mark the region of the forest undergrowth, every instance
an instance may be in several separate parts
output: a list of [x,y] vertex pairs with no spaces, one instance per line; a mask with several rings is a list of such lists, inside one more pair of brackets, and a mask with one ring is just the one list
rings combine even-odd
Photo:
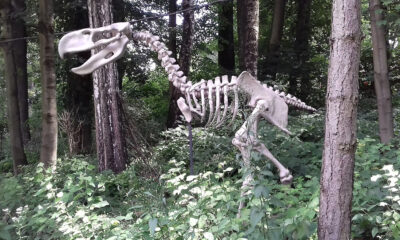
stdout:
[[[324,133],[322,112],[313,114],[295,114],[289,119],[292,136],[288,136],[267,124],[261,124],[259,136],[261,140],[282,163],[290,169],[295,179],[290,186],[281,185],[275,168],[258,154],[252,154],[252,169],[241,168],[241,156],[231,143],[232,132],[226,129],[212,131],[199,128],[194,129],[194,147],[195,175],[188,175],[188,153],[187,130],[184,126],[162,132],[161,140],[152,150],[152,155],[144,160],[133,159],[129,169],[118,175],[108,172],[98,173],[95,158],[90,156],[64,157],[58,160],[57,168],[45,170],[41,164],[31,165],[23,168],[23,173],[15,177],[8,171],[7,164],[2,161],[0,179],[0,239],[199,239],[317,239],[317,223],[319,199],[319,180]],[[354,239],[400,239],[400,143],[399,139],[400,109],[396,107],[395,118],[397,138],[388,145],[380,144],[376,132],[376,112],[370,109],[361,109],[359,116],[358,146],[356,156],[352,221],[352,234]],[[255,178],[245,197],[240,197],[242,177],[250,173],[254,174]],[[241,199],[247,202],[238,218],[238,206]]]

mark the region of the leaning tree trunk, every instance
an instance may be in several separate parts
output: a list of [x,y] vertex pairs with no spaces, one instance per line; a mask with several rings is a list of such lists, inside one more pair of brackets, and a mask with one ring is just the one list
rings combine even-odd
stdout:
[[[191,63],[192,47],[193,43],[194,27],[194,12],[192,11],[187,11],[183,13],[184,18],[183,23],[182,29],[183,27],[182,45],[180,53],[179,61],[181,69],[181,71],[183,71],[186,76],[189,76],[190,69]],[[183,0],[182,3],[182,10],[187,9],[192,7],[193,5],[193,0]]]
[[238,52],[239,68],[240,72],[245,70],[244,49],[245,49],[244,44],[246,39],[245,34],[245,30],[244,25],[246,21],[246,16],[245,5],[243,0],[238,0],[236,1],[237,7],[236,5],[237,13],[237,22],[238,44]]
[[309,41],[311,30],[310,26],[310,22],[311,6],[312,0],[296,0],[297,4],[296,31],[294,46],[295,60],[289,78],[289,92],[295,95],[298,95],[301,99],[305,99],[309,96],[309,92],[311,88],[311,83],[309,79],[309,68],[307,63],[309,59]]
[[393,116],[391,94],[390,81],[389,83],[388,64],[386,34],[385,26],[378,23],[383,21],[384,17],[382,13],[383,9],[380,0],[370,0],[369,4],[369,8],[371,20],[371,27],[373,50],[374,74],[374,83],[377,100],[379,123],[379,130],[380,138],[382,143],[389,143],[394,135]]
[[55,66],[55,61],[53,19],[53,0],[39,0],[39,27],[38,25],[39,32],[40,56],[40,62],[42,85],[42,119],[41,148],[40,159],[44,164],[46,168],[56,164],[57,154],[57,136],[58,132],[57,119],[56,85]]
[[218,45],[219,49],[218,56],[218,62],[220,70],[220,74],[223,75],[227,74],[229,75],[233,75],[235,70],[235,58],[234,45],[233,22],[233,3],[230,2],[220,3],[218,15],[218,24],[219,22],[218,31],[219,29],[218,36]]
[[284,16],[285,10],[286,0],[275,0],[274,5],[274,11],[272,24],[270,41],[269,42],[268,63],[266,71],[273,79],[275,79],[279,62],[280,48],[283,30],[284,22]]
[[[15,48],[16,48],[15,41],[9,41],[1,45],[5,61],[5,71],[8,105],[8,129],[10,136],[11,152],[13,160],[13,166],[14,174],[18,174],[18,167],[27,164],[26,156],[25,156],[23,144],[23,138],[21,130],[21,126],[19,106],[18,93],[17,67],[16,62],[17,62]],[[2,35],[3,39],[9,39],[13,38],[13,29],[14,25],[11,18],[14,12],[12,1],[8,0],[0,2],[1,19],[3,24]]]
[[[92,143],[93,115],[93,106],[92,102],[93,90],[93,85],[91,75],[85,75],[83,76],[75,74],[68,70],[64,70],[67,72],[66,77],[66,87],[65,100],[64,100],[67,111],[77,118],[69,124],[75,124],[68,135],[73,138],[68,140],[73,142],[70,149],[70,153],[75,154],[87,154],[92,152]],[[66,32],[89,27],[88,11],[85,6],[79,6],[79,8],[69,9],[61,13],[58,13],[58,17],[64,20],[62,26],[62,31]],[[90,52],[86,52],[82,53],[77,53],[78,59],[67,59],[63,65],[64,68],[68,68],[82,64],[83,59],[88,59],[90,56]]]
[[[169,38],[168,47],[171,52],[172,50],[172,57],[176,59],[177,53],[177,35],[176,28],[177,24],[176,23],[176,14],[174,14],[169,16],[169,25],[168,23],[169,31]],[[175,0],[168,0],[169,4],[168,7],[169,13],[173,13],[177,11],[177,1]]]
[[[121,121],[122,120],[120,92],[118,85],[117,69],[115,63],[110,63],[92,73],[94,88],[94,103],[96,127],[96,134],[97,152],[99,164],[99,171],[110,169],[114,172],[118,173],[126,169],[126,160],[127,156]],[[111,0],[88,0],[89,20],[91,28],[96,28],[108,25],[112,23]],[[93,51],[95,54],[98,50]]]
[[[24,144],[30,141],[30,132],[28,122],[29,115],[28,94],[28,85],[27,62],[27,42],[24,38],[20,40],[15,42],[15,62],[17,70],[18,92],[19,109],[20,113],[21,128]],[[26,30],[25,21],[23,15],[26,9],[25,0],[13,0],[13,5],[15,9],[14,13],[14,17],[12,21],[13,27],[13,38],[22,38],[26,37]]]
[[[179,110],[178,107],[176,103],[180,96],[180,91],[174,87],[172,83],[170,81],[169,86],[169,108],[166,125],[168,128],[176,126],[175,125],[175,123],[179,114]],[[172,55],[176,60],[177,56],[177,44],[176,19],[176,15],[174,14],[169,16],[169,40],[168,47],[171,52],[172,50]],[[176,0],[169,0],[169,13],[172,13],[177,11],[177,4]]]
[[[182,29],[183,29],[182,38],[182,44],[180,52],[179,61],[180,69],[185,75],[189,77],[190,68],[191,64],[191,59],[193,40],[194,30],[193,26],[194,20],[194,11],[187,11],[183,13],[184,19]],[[177,100],[180,96],[176,88],[171,95],[173,96],[170,100],[170,104],[168,116],[167,126],[170,127],[174,126],[179,115],[179,110],[177,106]],[[182,9],[184,10],[193,7],[193,0],[182,0]]]
[[318,227],[318,239],[335,239],[339,240],[351,238],[351,208],[353,184],[354,164],[356,145],[356,130],[358,95],[358,76],[360,59],[361,25],[360,0],[333,0],[331,44],[330,62],[328,76],[328,84],[326,102],[326,112],[325,137],[323,159],[321,174],[320,212]]
[[252,74],[253,76],[257,77],[258,44],[259,34],[259,0],[244,0],[243,3],[244,9],[241,10],[245,12],[245,20],[243,21],[244,27],[243,25],[244,30],[242,42],[244,40],[243,44],[244,66],[245,70]]

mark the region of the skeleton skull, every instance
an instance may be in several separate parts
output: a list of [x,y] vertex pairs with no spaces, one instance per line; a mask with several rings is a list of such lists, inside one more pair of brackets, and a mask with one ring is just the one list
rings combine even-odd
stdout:
[[62,37],[59,43],[58,49],[60,57],[63,58],[66,54],[70,54],[85,51],[91,50],[97,47],[105,47],[95,54],[94,54],[81,66],[71,69],[72,72],[81,75],[89,74],[108,63],[115,61],[122,56],[132,35],[132,31],[129,22],[122,22],[120,23],[115,23],[111,25],[94,29],[88,28],[71,32]]

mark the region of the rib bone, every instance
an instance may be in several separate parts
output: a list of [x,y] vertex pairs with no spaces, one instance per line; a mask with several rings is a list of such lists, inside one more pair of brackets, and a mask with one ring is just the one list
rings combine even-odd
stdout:
[[210,125],[214,125],[212,124],[216,122],[218,123],[220,120],[220,96],[221,84],[220,77],[216,77],[215,80],[215,85],[216,103],[215,114],[213,119]]
[[226,117],[227,111],[229,107],[228,96],[228,86],[229,82],[228,77],[229,76],[225,75],[223,76],[222,77],[222,82],[224,98],[224,108],[223,115],[221,120],[217,122],[217,127],[221,126],[224,122]]
[[208,90],[209,106],[209,118],[207,122],[206,127],[208,127],[212,121],[214,112],[213,99],[213,89],[214,85],[212,80],[208,80],[207,84]]

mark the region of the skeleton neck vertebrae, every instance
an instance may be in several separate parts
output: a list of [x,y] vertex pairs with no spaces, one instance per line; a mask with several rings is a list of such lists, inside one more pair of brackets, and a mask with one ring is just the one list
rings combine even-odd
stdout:
[[[231,114],[230,123],[234,121],[238,111],[239,101],[239,94],[244,93],[250,98],[248,104],[253,110],[251,114],[236,133],[232,143],[241,151],[245,165],[250,165],[249,145],[254,150],[259,152],[267,158],[278,168],[280,177],[282,183],[291,183],[292,177],[289,172],[268,150],[263,143],[257,142],[257,127],[260,119],[264,119],[290,135],[287,129],[288,109],[288,104],[298,108],[310,111],[316,110],[294,97],[283,93],[259,82],[247,72],[241,73],[239,77],[233,76],[227,76],[217,77],[213,80],[203,80],[194,84],[186,78],[174,58],[170,57],[173,53],[168,50],[165,44],[159,41],[159,37],[147,32],[133,32],[129,23],[116,23],[109,26],[95,29],[84,29],[69,33],[60,40],[59,51],[61,58],[66,54],[89,50],[99,47],[104,48],[95,54],[81,66],[73,69],[76,74],[88,74],[108,63],[115,61],[123,54],[130,39],[148,47],[157,53],[162,66],[168,74],[169,81],[180,90],[183,96],[177,102],[178,106],[187,122],[191,122],[194,116],[200,118],[202,122],[206,122],[206,126],[220,127],[226,124],[227,116]],[[251,179],[245,179],[244,185],[248,185]],[[100,38],[107,34],[112,37],[106,38]],[[232,104],[228,102],[233,99]]]

